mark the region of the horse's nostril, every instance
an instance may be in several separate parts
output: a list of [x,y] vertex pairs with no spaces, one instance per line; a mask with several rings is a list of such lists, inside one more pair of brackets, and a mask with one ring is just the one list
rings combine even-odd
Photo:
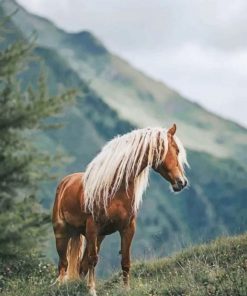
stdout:
[[186,179],[179,178],[177,178],[176,182],[178,187],[179,186],[181,188],[183,188],[187,186],[187,182],[188,183]]

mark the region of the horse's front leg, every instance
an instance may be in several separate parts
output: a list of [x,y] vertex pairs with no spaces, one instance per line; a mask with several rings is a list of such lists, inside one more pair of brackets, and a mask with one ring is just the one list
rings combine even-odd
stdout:
[[[87,275],[89,267],[88,258],[88,246],[86,246],[86,247],[80,266],[80,273],[81,277],[85,277]],[[99,254],[100,248],[100,246],[102,242],[105,237],[106,236],[100,235],[97,238],[97,254]]]
[[98,261],[97,248],[97,228],[95,224],[92,216],[91,216],[87,219],[86,230],[87,249],[88,255],[88,283],[89,291],[90,295],[95,296],[96,296],[95,283],[95,267]]
[[122,258],[121,263],[123,274],[123,281],[126,288],[129,288],[129,281],[130,261],[130,250],[131,244],[135,231],[136,226],[135,219],[136,218],[133,218],[127,228],[123,229],[124,230],[120,231],[121,241],[121,250]]

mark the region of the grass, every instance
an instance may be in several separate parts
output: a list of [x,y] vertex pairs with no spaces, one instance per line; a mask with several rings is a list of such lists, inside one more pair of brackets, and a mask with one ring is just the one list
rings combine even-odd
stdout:
[[[132,287],[131,291],[128,295],[214,295],[247,295],[247,235],[243,235],[236,237],[231,237],[219,239],[207,245],[202,245],[188,249],[172,257],[150,262],[141,262],[135,265],[132,270]],[[109,295],[123,295],[117,291],[119,288],[117,284],[113,284],[109,281],[110,286]]]
[[[179,296],[186,295],[193,296],[214,295],[231,296],[236,295],[243,296],[247,296],[247,234],[234,237],[226,237],[216,240],[210,244],[206,244],[190,248],[171,257],[147,262],[140,262],[133,264],[131,275],[131,290],[127,293],[122,286],[120,272],[114,275],[106,281],[97,280],[97,287],[98,295],[108,296],[129,295],[129,296],[142,295],[152,296],[157,295],[175,295]],[[24,258],[22,261],[15,264],[1,267],[0,282],[1,295],[10,296],[20,296],[25,295],[34,296],[63,296],[67,295],[72,296],[87,295],[87,289],[85,283],[76,283],[59,287],[50,285],[55,278],[56,274],[55,267],[34,256],[28,259]]]

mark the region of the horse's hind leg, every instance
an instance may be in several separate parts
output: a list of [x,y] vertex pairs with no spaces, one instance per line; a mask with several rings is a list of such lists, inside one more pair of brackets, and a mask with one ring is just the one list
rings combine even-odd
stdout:
[[67,250],[68,244],[70,237],[68,229],[65,223],[56,223],[54,226],[54,231],[56,242],[56,246],[59,257],[58,271],[59,273],[58,281],[61,283],[65,281],[66,277],[66,272],[68,264],[67,257]]

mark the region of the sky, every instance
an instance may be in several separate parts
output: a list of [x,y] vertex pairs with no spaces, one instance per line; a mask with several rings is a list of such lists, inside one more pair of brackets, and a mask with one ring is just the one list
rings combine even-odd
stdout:
[[95,34],[111,51],[125,58],[129,62],[154,78],[163,82],[191,100],[199,103],[208,109],[224,117],[232,119],[247,127],[247,0],[122,0],[17,0],[17,2],[33,13],[48,18],[61,28],[70,32],[77,32],[83,30],[88,30]]

